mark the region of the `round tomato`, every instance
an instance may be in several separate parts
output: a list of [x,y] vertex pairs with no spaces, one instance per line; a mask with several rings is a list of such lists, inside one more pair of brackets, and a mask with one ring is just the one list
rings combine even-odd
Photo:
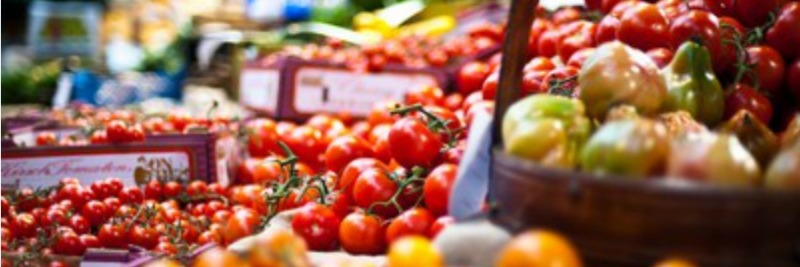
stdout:
[[69,231],[71,232],[60,233],[57,237],[54,245],[53,246],[54,251],[56,254],[65,255],[80,256],[84,254],[86,250],[86,246],[82,243],[79,236],[73,232]]
[[391,221],[386,231],[386,240],[390,244],[402,237],[414,235],[427,236],[434,221],[434,218],[432,214],[423,208],[412,208],[402,213]]
[[9,220],[9,228],[15,236],[20,237],[31,237],[35,236],[37,227],[39,227],[37,223],[36,217],[29,213],[19,213],[19,214],[11,216]]
[[434,222],[431,226],[430,230],[428,233],[428,237],[432,239],[436,238],[440,232],[450,225],[454,224],[455,222],[454,218],[450,216],[442,216],[437,219]]
[[458,170],[457,165],[451,164],[443,164],[431,171],[425,181],[424,188],[424,194],[426,206],[435,215],[439,216],[447,214],[448,201]]
[[[405,103],[409,105],[415,104],[428,105],[433,105],[440,106],[444,104],[445,96],[444,91],[440,88],[436,86],[430,85],[419,85],[411,88],[405,95]],[[388,108],[394,108],[393,106]]]
[[353,188],[352,196],[356,205],[364,209],[368,209],[374,205],[373,212],[387,218],[392,217],[399,212],[395,206],[390,204],[386,205],[376,204],[376,203],[389,201],[398,189],[398,185],[390,179],[385,170],[378,168],[371,168],[362,172],[356,179]]
[[620,24],[616,36],[616,38],[633,47],[643,50],[647,50],[659,47],[669,47],[670,43],[669,21],[666,17],[655,5],[646,3],[639,3],[624,12],[620,20]]
[[165,198],[170,199],[178,197],[183,191],[183,186],[179,183],[175,181],[169,181],[164,184],[162,189],[163,195]]
[[97,237],[91,234],[83,234],[78,238],[80,238],[80,242],[87,248],[100,248],[102,245]]
[[759,0],[755,1],[749,0],[738,0],[733,2],[733,11],[737,18],[747,27],[754,27],[764,25],[769,19],[771,12],[779,8],[781,4],[785,2],[784,0]]
[[474,61],[466,64],[459,71],[456,77],[456,87],[461,94],[468,94],[480,90],[485,79],[491,74],[492,70],[488,64],[481,62]]
[[698,41],[708,48],[713,60],[714,69],[719,73],[731,63],[720,60],[723,52],[721,48],[722,42],[719,21],[717,17],[712,13],[700,10],[692,10],[676,18],[670,27],[671,41],[672,47],[677,48],[685,42],[690,40]]
[[56,206],[53,206],[46,211],[45,215],[38,219],[41,225],[47,227],[55,224],[63,226],[68,225],[69,221],[65,211],[60,208],[56,208]]
[[112,196],[116,196],[120,193],[124,186],[120,178],[109,178],[104,181],[109,184],[110,188],[110,193]]
[[[785,69],[785,64],[780,54],[774,49],[768,46],[753,46],[746,48],[748,64],[754,64],[755,66],[752,71],[754,71],[758,88],[769,94],[777,94],[781,87]],[[745,81],[752,85],[756,85],[749,75],[745,75]]]
[[381,221],[378,217],[366,215],[360,212],[355,212],[346,216],[341,222],[339,230],[339,240],[343,249],[352,254],[379,254],[384,252],[386,248],[385,235],[383,226],[381,225]]
[[81,211],[81,215],[85,217],[89,221],[91,225],[100,225],[104,223],[110,216],[112,211],[108,209],[106,205],[102,201],[92,200],[84,205]]
[[217,232],[211,231],[203,231],[199,236],[197,240],[198,245],[202,245],[210,243],[214,243],[219,244],[222,242],[222,238]]
[[559,235],[548,231],[529,231],[513,238],[501,251],[496,266],[500,267],[513,266],[552,266],[575,267],[582,266],[580,259],[574,247],[565,239]]
[[567,66],[576,67],[574,68],[580,69],[583,65],[586,60],[594,53],[595,49],[596,48],[590,47],[586,48],[583,48],[577,51],[573,54],[572,55],[567,62]]
[[208,190],[208,186],[206,182],[204,181],[199,180],[195,180],[191,182],[190,182],[186,189],[186,191],[187,195],[191,196],[195,196],[202,195],[206,194]]
[[325,162],[328,169],[337,173],[341,173],[346,166],[355,159],[373,156],[372,148],[368,142],[360,137],[351,135],[347,135],[335,139],[328,147],[325,152]]
[[[137,187],[133,186],[129,186],[122,189],[119,196],[119,200],[123,203],[131,203],[135,204],[142,203],[144,197],[142,191]],[[77,204],[76,207],[78,207]]]
[[248,122],[246,129],[248,133],[248,152],[251,157],[263,158],[271,155],[272,154],[283,154],[283,153],[278,144],[279,137],[276,130],[277,124],[273,120],[261,118]]
[[177,249],[171,242],[165,241],[167,242],[159,242],[153,249],[153,251],[169,255],[174,255],[177,253]]
[[415,166],[427,167],[431,165],[438,155],[443,144],[439,136],[430,131],[427,127],[421,120],[410,117],[406,117],[394,123],[389,133],[389,140],[391,155],[399,164],[409,169]]
[[47,132],[42,132],[37,134],[36,136],[36,140],[35,141],[37,146],[46,146],[53,145],[57,144],[57,139],[56,135],[52,132],[46,131]]
[[84,218],[83,216],[79,215],[74,215],[70,217],[68,226],[73,229],[73,231],[77,233],[78,234],[83,234],[88,233],[90,229],[90,225],[89,221]]
[[786,4],[785,4],[778,14],[777,20],[774,24],[768,31],[766,37],[767,44],[779,51],[784,57],[790,60],[797,58],[800,54],[798,51],[800,47],[800,3],[796,2],[791,2]]
[[224,240],[225,244],[230,244],[243,237],[252,235],[258,227],[260,223],[260,217],[257,212],[249,208],[244,208],[236,211],[231,215],[224,228]]
[[311,126],[303,125],[305,126],[300,126],[291,131],[285,140],[284,140],[295,155],[302,161],[315,166],[319,164],[325,149],[325,145],[321,131]]
[[161,199],[162,193],[162,185],[160,181],[154,179],[154,180],[149,181],[145,186],[143,192],[145,200],[146,199],[150,199],[157,200]]
[[738,83],[730,86],[728,94],[725,99],[725,109],[724,116],[727,118],[734,116],[739,110],[744,109],[749,111],[758,118],[765,124],[769,124],[773,113],[773,108],[771,102],[763,95],[746,84]]
[[482,86],[481,93],[484,100],[494,100],[499,82],[499,72],[495,71],[487,77]]
[[595,32],[594,39],[595,43],[599,45],[600,44],[611,41],[616,40],[617,32],[620,26],[620,21],[618,17],[608,15],[603,18],[599,23]]
[[669,64],[672,60],[674,54],[671,50],[664,48],[653,48],[655,49],[648,50],[646,54],[654,61],[659,68],[663,68]]
[[122,142],[126,142],[130,141],[130,136],[128,128],[125,122],[121,120],[113,120],[106,125],[106,131],[107,139],[111,142],[117,143]]
[[443,258],[440,252],[430,242],[430,241],[420,236],[410,236],[401,239],[391,245],[388,254],[387,260],[389,266],[398,267],[427,266],[433,267],[440,266],[444,266],[443,262]]
[[113,248],[127,248],[128,242],[128,235],[125,226],[121,224],[103,224],[99,229],[97,237],[104,247]]
[[128,233],[128,240],[131,244],[135,245],[140,246],[147,249],[154,249],[159,242],[159,232],[155,228],[139,225],[133,225]]
[[381,124],[372,128],[369,135],[369,140],[372,144],[373,152],[376,158],[385,163],[389,163],[391,160],[391,154],[389,142],[389,133],[391,129],[391,124]]
[[114,196],[111,191],[112,191],[112,186],[106,181],[99,180],[94,182],[90,185],[90,189],[97,199],[103,199]]
[[797,102],[800,102],[800,58],[796,60],[792,64],[788,66],[786,73],[786,85],[789,92],[793,94]]
[[393,100],[382,101],[376,102],[370,111],[367,117],[367,121],[372,125],[376,125],[388,123],[392,123],[397,120],[397,117],[391,115],[390,110],[397,108],[401,104]]
[[106,206],[108,211],[113,215],[114,212],[120,208],[121,204],[121,203],[118,198],[114,197],[109,197],[105,199],[104,198],[103,202]]
[[301,207],[291,220],[291,224],[294,231],[300,235],[306,242],[310,249],[317,251],[327,251],[336,249],[337,245],[339,225],[339,219],[335,213],[330,209],[317,203],[312,202]]

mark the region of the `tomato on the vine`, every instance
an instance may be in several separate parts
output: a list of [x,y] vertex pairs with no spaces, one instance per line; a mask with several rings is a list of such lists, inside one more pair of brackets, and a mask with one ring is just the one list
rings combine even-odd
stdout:
[[47,131],[44,131],[46,132],[37,133],[35,142],[37,146],[43,146],[54,145],[57,143],[57,139],[55,133]]
[[160,234],[156,229],[151,227],[139,225],[133,225],[128,233],[128,240],[131,244],[135,245],[140,246],[147,249],[153,249],[158,243]]
[[9,229],[13,232],[15,236],[22,237],[32,237],[36,234],[36,230],[39,226],[37,222],[37,218],[33,215],[29,213],[20,213],[9,217]]
[[763,95],[746,84],[738,83],[730,86],[729,85],[728,94],[725,99],[725,109],[724,116],[727,118],[734,116],[739,110],[744,109],[749,111],[765,124],[769,124],[773,113],[773,108],[771,102]]
[[407,168],[411,168],[415,166],[429,167],[439,154],[440,150],[443,146],[443,143],[439,136],[431,131],[421,120],[411,117],[406,117],[394,123],[389,133],[389,140],[391,155],[399,164]]
[[301,207],[291,220],[291,224],[294,232],[299,234],[306,242],[310,249],[317,251],[327,251],[336,249],[337,245],[339,225],[340,221],[336,214],[330,209],[320,204],[312,202]]
[[360,137],[352,135],[347,135],[335,139],[327,148],[324,155],[326,166],[328,169],[337,173],[342,173],[343,169],[351,162],[359,158],[372,157],[373,153],[372,148],[367,141]]
[[311,126],[304,125],[296,128],[289,133],[284,140],[289,147],[293,152],[302,161],[314,165],[321,163],[322,155],[326,147],[323,139],[323,135],[321,131]]
[[153,179],[146,184],[143,191],[144,197],[146,199],[150,199],[157,200],[161,199],[162,193],[162,186],[161,182],[155,179]]
[[70,231],[71,232],[60,233],[56,238],[55,244],[53,246],[53,252],[61,255],[65,255],[80,256],[84,254],[87,248],[81,241],[79,236],[75,233]]
[[269,156],[274,153],[279,155],[283,153],[278,144],[279,137],[277,131],[277,125],[273,120],[267,119],[257,119],[247,123],[246,130],[248,134],[248,141],[247,145],[249,156],[254,157],[261,158]]
[[[776,94],[779,90],[783,82],[783,78],[785,69],[785,64],[780,54],[774,49],[768,46],[759,45],[761,46],[752,46],[746,48],[748,64],[754,64],[755,66],[752,70],[755,74],[758,88],[770,94]],[[749,75],[745,75],[744,81],[754,86],[756,82],[755,83]]]
[[369,134],[369,140],[372,144],[373,153],[377,159],[385,163],[389,163],[391,160],[391,154],[389,140],[389,133],[391,129],[391,124],[380,124],[373,127]]
[[[424,84],[424,85],[415,86],[410,89],[405,95],[405,103],[411,105],[411,104],[432,105],[440,106],[444,104],[445,96],[444,91],[440,88],[436,86]],[[394,108],[394,106],[383,106],[390,109]],[[385,120],[380,122],[386,122]]]
[[345,217],[342,221],[339,228],[339,240],[343,249],[348,252],[354,254],[378,254],[383,253],[386,249],[385,231],[380,218],[359,212],[353,212]]
[[68,222],[69,227],[73,229],[77,234],[83,234],[88,233],[90,229],[90,225],[89,221],[82,216],[80,215],[74,215],[69,218],[69,224]]
[[188,184],[187,189],[186,187],[186,192],[188,196],[197,196],[206,194],[208,190],[208,186],[206,182],[201,180],[194,180]]
[[399,212],[395,206],[387,203],[398,190],[398,185],[388,176],[387,171],[377,168],[371,168],[364,171],[357,177],[353,186],[352,197],[356,205],[368,211],[371,207],[373,212],[387,218],[394,216]]
[[111,224],[107,223],[107,224],[102,225],[99,229],[97,237],[104,247],[115,248],[126,248],[128,244],[128,234],[125,227],[121,224]]
[[777,19],[772,27],[767,31],[766,38],[767,44],[779,51],[785,58],[791,60],[800,56],[800,31],[800,3],[796,2],[789,2],[784,5],[777,15]]
[[174,198],[179,196],[183,191],[183,186],[179,183],[175,181],[168,181],[163,185],[162,192],[164,197],[168,199]]
[[422,208],[412,208],[402,213],[392,220],[386,231],[386,239],[389,244],[400,238],[406,236],[418,235],[421,236],[426,236],[430,230],[430,228],[434,222],[434,217],[430,212]]
[[84,205],[81,211],[81,215],[85,217],[89,221],[91,225],[99,225],[104,223],[110,216],[112,211],[108,210],[107,206],[103,202],[95,200],[91,200]]
[[144,200],[144,196],[142,192],[138,187],[133,186],[129,186],[124,188],[123,188],[119,195],[119,200],[123,203],[140,203]]

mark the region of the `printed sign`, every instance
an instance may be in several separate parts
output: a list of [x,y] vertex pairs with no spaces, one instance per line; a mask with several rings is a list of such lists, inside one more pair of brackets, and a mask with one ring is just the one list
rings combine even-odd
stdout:
[[142,184],[152,179],[164,178],[175,179],[191,179],[190,167],[191,163],[189,152],[179,151],[173,152],[117,152],[69,155],[51,155],[15,157],[3,157],[2,162],[2,184],[4,188],[16,186],[18,188],[28,187],[35,188],[56,185],[61,178],[70,177],[79,177],[84,184],[111,177],[118,177],[127,185]]
[[294,77],[294,96],[293,105],[296,111],[302,113],[336,113],[345,112],[358,117],[367,115],[373,106],[375,102],[390,99],[401,100],[407,90],[415,86],[426,84],[437,84],[436,76],[426,73],[408,73],[390,72],[372,73],[366,74],[353,72],[349,70],[317,67],[300,67]]
[[246,106],[271,112],[275,111],[278,105],[279,88],[280,84],[280,72],[276,69],[258,69],[246,68],[241,71],[239,90],[239,102]]

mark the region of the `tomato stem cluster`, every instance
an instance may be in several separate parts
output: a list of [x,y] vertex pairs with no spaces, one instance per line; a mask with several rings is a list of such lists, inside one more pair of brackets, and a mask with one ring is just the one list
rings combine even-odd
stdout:
[[[422,175],[425,173],[425,169],[420,167],[413,167],[411,175],[404,179],[400,178],[400,175],[394,174],[387,175],[394,183],[398,185],[397,189],[389,200],[378,202],[372,203],[367,210],[367,214],[372,214],[374,209],[379,206],[387,207],[390,206],[394,207],[398,212],[402,212],[403,208],[398,200],[400,196],[405,190],[406,187],[411,186],[413,187],[415,183],[419,182],[420,183],[424,182],[425,180]],[[421,194],[415,202],[414,206],[418,206],[422,199],[422,195]],[[419,189],[413,188],[411,190],[417,190]]]
[[414,105],[403,106],[397,105],[394,109],[390,110],[390,114],[395,115],[405,116],[413,112],[421,112],[427,120],[427,127],[434,132],[444,133],[447,137],[447,141],[445,145],[442,149],[442,152],[446,151],[456,146],[457,138],[460,133],[464,130],[463,128],[455,130],[450,129],[449,125],[450,121],[441,118],[426,109],[420,104],[412,104]]

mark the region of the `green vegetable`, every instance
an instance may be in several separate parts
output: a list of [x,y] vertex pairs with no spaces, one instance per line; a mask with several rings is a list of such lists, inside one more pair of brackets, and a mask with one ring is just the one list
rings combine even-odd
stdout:
[[667,100],[664,107],[666,111],[686,110],[696,119],[708,125],[716,125],[722,118],[724,107],[724,97],[722,88],[713,71],[710,54],[705,47],[697,43],[689,41],[681,45],[670,64],[661,71],[665,78],[668,90]]

